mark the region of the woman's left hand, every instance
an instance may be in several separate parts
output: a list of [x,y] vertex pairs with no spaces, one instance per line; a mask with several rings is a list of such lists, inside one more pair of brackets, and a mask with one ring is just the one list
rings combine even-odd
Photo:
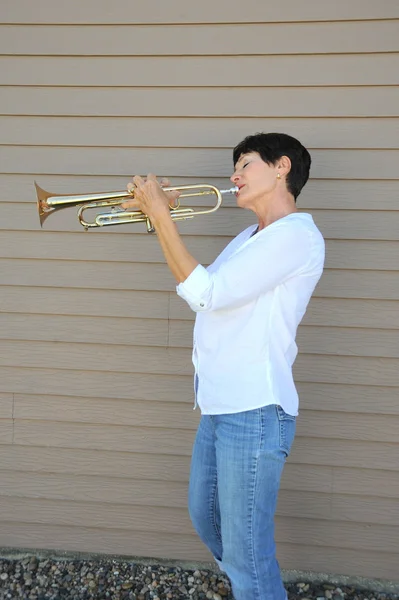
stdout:
[[169,180],[164,180],[159,184],[155,175],[150,173],[145,180],[140,176],[133,177],[133,182],[128,184],[127,188],[132,194],[132,200],[125,201],[122,205],[123,208],[128,209],[139,210],[146,214],[152,222],[164,217],[166,214],[170,214],[170,208],[176,206],[176,201],[180,195],[180,192],[176,191],[165,192],[162,187],[169,187]]

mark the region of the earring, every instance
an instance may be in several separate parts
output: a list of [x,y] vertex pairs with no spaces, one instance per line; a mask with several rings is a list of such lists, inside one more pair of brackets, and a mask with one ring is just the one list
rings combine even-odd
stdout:
[[281,179],[281,176],[279,172],[277,175],[277,179]]

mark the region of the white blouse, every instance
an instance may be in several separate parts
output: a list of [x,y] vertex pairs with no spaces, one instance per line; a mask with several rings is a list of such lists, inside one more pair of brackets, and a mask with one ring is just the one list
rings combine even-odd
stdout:
[[193,362],[196,376],[196,400],[203,414],[222,414],[242,412],[271,404],[278,404],[290,415],[298,415],[298,396],[292,374],[292,366],[297,355],[296,334],[298,326],[303,317],[312,294],[322,274],[325,256],[324,240],[311,215],[306,213],[293,213],[278,220],[255,234],[256,226],[250,226],[229,243],[212,265],[206,268],[199,264],[185,281],[177,286],[177,292],[197,314],[194,330]]

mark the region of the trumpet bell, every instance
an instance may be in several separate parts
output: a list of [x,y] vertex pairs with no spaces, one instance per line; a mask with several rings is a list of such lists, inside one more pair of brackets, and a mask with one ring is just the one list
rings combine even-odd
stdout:
[[56,209],[47,205],[47,200],[51,195],[39,186],[36,182],[34,182],[35,186],[37,195],[37,207],[41,228],[44,222],[51,212],[52,212]]

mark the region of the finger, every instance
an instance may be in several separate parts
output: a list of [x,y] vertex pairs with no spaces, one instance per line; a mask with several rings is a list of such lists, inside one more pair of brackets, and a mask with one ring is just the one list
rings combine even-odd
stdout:
[[150,172],[147,176],[147,182],[154,184],[155,184],[160,187],[161,187],[159,183],[155,174],[151,173]]
[[168,198],[169,206],[175,208],[179,205],[178,198],[180,197],[181,193],[180,191],[173,191],[169,192],[165,192]]
[[136,202],[138,201],[130,200],[126,200],[128,201],[124,202],[120,205],[123,209],[128,210],[139,210],[139,204]]
[[133,183],[134,183],[136,187],[141,187],[145,182],[145,181],[141,176],[137,175],[133,177]]
[[170,187],[170,180],[167,178],[162,178],[160,182],[161,187]]

